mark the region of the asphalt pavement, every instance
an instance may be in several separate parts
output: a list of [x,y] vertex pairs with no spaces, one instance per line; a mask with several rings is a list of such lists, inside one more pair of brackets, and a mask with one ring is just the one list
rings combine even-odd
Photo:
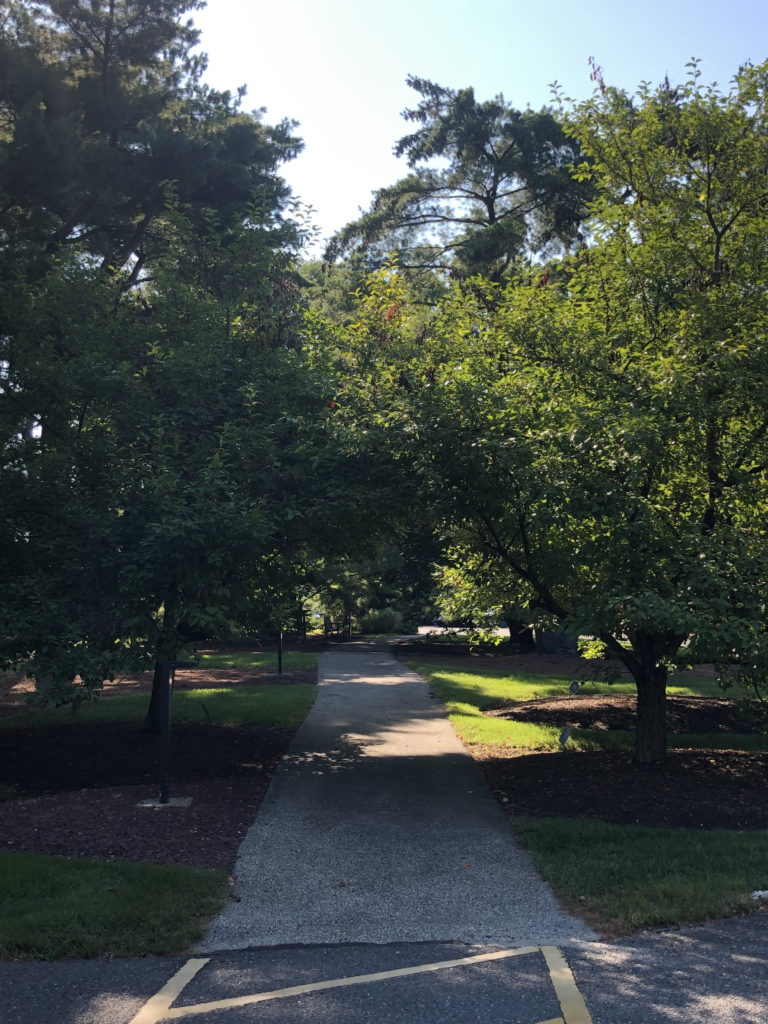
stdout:
[[0,963],[0,1020],[5,1024],[154,1024],[172,1020],[217,1024],[764,1024],[768,1018],[768,914],[757,914],[686,929],[648,933],[615,943],[579,943],[559,950],[560,964],[551,949],[514,947],[503,950],[452,943],[278,947],[217,953],[209,956],[39,963]]

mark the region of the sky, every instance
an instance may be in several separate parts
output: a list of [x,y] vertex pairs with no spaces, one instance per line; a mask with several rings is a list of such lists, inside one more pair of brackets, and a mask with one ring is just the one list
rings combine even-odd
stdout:
[[394,143],[409,130],[400,112],[417,104],[418,95],[405,84],[409,73],[450,88],[473,87],[480,101],[501,93],[514,107],[537,109],[551,101],[550,83],[559,82],[566,96],[584,100],[593,90],[587,58],[595,57],[607,83],[633,91],[644,79],[656,85],[667,74],[673,83],[688,77],[685,65],[693,57],[700,58],[703,81],[717,81],[725,89],[741,63],[768,60],[768,0],[641,0],[625,7],[617,0],[543,0],[538,4],[516,0],[208,0],[207,8],[193,15],[209,60],[207,82],[220,90],[247,86],[246,109],[266,108],[265,121],[271,124],[287,117],[299,122],[297,133],[305,142],[304,152],[282,170],[297,197],[313,208],[312,219],[322,240],[369,207],[373,192],[405,175],[407,167],[391,153]]

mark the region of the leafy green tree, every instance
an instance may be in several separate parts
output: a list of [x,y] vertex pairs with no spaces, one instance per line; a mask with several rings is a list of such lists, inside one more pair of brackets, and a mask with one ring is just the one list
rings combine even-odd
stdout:
[[182,15],[202,7],[200,0],[5,0],[0,6],[0,232],[6,251],[12,245],[17,260],[26,249],[54,255],[66,248],[85,253],[110,273],[130,264],[129,285],[167,249],[168,235],[157,229],[172,201],[203,230],[213,210],[222,229],[238,224],[247,213],[267,212],[275,223],[290,194],[275,169],[301,149],[288,121],[271,128],[239,109],[242,94],[219,93],[204,85],[205,57],[194,52],[200,33]]
[[210,631],[246,613],[256,593],[277,585],[264,567],[277,564],[284,575],[296,552],[323,532],[327,479],[317,473],[328,415],[326,389],[300,348],[302,317],[295,258],[300,235],[277,166],[299,148],[287,125],[270,128],[200,82],[203,62],[190,54],[198,34],[178,16],[200,5],[156,0],[95,2],[5,3],[0,27],[2,136],[0,140],[0,278],[0,388],[3,621],[0,654],[5,664],[24,664],[54,700],[79,700],[124,667],[175,659],[190,629]]
[[[324,561],[315,579],[316,604],[336,622],[351,614],[358,621],[371,612],[389,609],[399,617],[400,625],[397,631],[414,631],[418,626],[434,617],[435,588],[432,562],[438,557],[439,549],[427,522],[404,522],[413,511],[412,503],[405,499],[396,508],[388,509],[384,524],[372,534],[362,523],[360,529],[365,530],[366,544],[353,543],[335,558]],[[380,524],[382,508],[377,501]]]
[[443,535],[486,576],[494,570],[509,588],[509,599],[578,633],[593,635],[633,676],[639,694],[635,762],[660,763],[666,753],[666,685],[670,668],[682,661],[713,660],[722,666],[725,680],[744,673],[756,679],[767,664],[765,518],[768,499],[768,360],[765,291],[768,268],[764,142],[768,121],[768,66],[744,68],[727,95],[700,85],[696,72],[684,86],[641,90],[636,98],[609,88],[568,112],[568,124],[588,158],[579,172],[590,177],[598,192],[589,224],[594,243],[563,262],[553,276],[529,273],[504,286],[477,279],[452,289],[426,333],[414,331],[392,270],[377,278],[358,319],[359,372],[366,388],[378,390],[379,426],[393,436],[392,422],[400,422],[403,456],[414,460]]
[[436,269],[464,277],[478,272],[498,279],[522,253],[541,252],[553,242],[568,244],[576,240],[592,189],[588,181],[575,181],[567,166],[583,159],[578,146],[550,111],[516,110],[500,95],[489,101],[477,101],[473,89],[452,90],[412,75],[407,82],[421,97],[416,108],[404,111],[404,118],[418,125],[414,132],[399,139],[394,152],[407,160],[411,173],[393,185],[377,191],[371,208],[362,218],[346,226],[329,245],[327,259],[362,251],[376,266],[388,252],[396,252],[402,268]]
[[504,637],[496,631],[501,624],[508,628],[510,642],[523,653],[532,653],[536,646],[534,633],[531,623],[537,619],[535,612],[514,603],[514,596],[519,590],[517,577],[511,569],[504,572],[497,559],[490,559],[471,545],[467,547],[452,545],[440,554],[435,573],[437,584],[436,603],[442,619],[448,623],[455,621],[472,622],[474,632],[488,642],[503,643]]

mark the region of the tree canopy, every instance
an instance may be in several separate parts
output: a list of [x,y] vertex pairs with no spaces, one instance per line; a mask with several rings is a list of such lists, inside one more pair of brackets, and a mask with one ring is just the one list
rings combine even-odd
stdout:
[[609,88],[565,112],[565,125],[586,154],[578,172],[597,189],[588,222],[592,243],[547,270],[529,270],[503,285],[478,278],[453,287],[426,328],[413,318],[392,266],[376,277],[356,327],[359,371],[377,395],[381,427],[393,437],[393,422],[399,421],[404,455],[414,460],[461,581],[465,577],[484,587],[494,577],[516,603],[599,640],[631,672],[638,686],[638,762],[661,761],[665,751],[664,699],[668,669],[680,659],[715,660],[727,676],[735,666],[766,668],[766,502],[768,498],[768,413],[765,282],[768,270],[765,139],[768,113],[768,66],[743,69],[728,95],[700,85],[696,72],[684,86],[644,89],[635,97]]
[[[768,65],[741,68],[729,93],[703,86],[695,63],[687,82],[628,93],[604,85],[586,102],[536,113],[411,77],[420,102],[404,114],[415,128],[396,145],[411,174],[377,194],[370,212],[336,236],[328,255],[349,257],[328,276],[318,264],[298,273],[302,228],[278,168],[301,149],[291,121],[272,126],[242,108],[242,95],[208,89],[189,0],[5,0],[0,3],[0,467],[2,664],[25,665],[56,700],[79,700],[125,665],[173,660],[188,635],[258,618],[280,620],[298,597],[326,589],[345,606],[391,600],[406,617],[430,602],[428,561],[439,560],[450,606],[498,606],[510,619],[551,623],[592,637],[633,674],[638,692],[637,762],[664,759],[666,675],[674,664],[711,659],[728,679],[763,683],[768,672],[766,584],[768,487],[768,163]],[[378,267],[363,290],[356,287],[364,264]]]
[[18,255],[30,247],[52,255],[68,248],[86,252],[104,268],[120,269],[130,263],[135,281],[146,264],[168,250],[169,243],[159,226],[172,202],[203,231],[213,212],[222,231],[246,217],[267,215],[273,228],[290,194],[275,170],[301,148],[288,121],[270,128],[240,109],[241,93],[216,92],[204,84],[205,57],[193,52],[200,35],[183,15],[202,6],[197,0],[49,0],[4,0],[0,30],[0,239]]
[[325,513],[329,479],[316,470],[329,446],[326,382],[300,347],[301,303],[295,264],[301,237],[278,166],[301,147],[288,123],[271,128],[240,109],[240,96],[213,92],[202,83],[204,59],[191,53],[198,34],[183,15],[201,5],[158,0],[28,3],[3,4],[0,74],[0,320],[0,390],[3,593],[0,653],[5,664],[23,664],[57,700],[78,700],[125,665],[173,659],[190,630],[214,632],[224,623],[292,587],[300,557],[313,558],[312,537],[331,538],[337,528]]
[[411,75],[407,84],[421,96],[417,107],[405,111],[403,117],[417,126],[414,132],[401,138],[393,151],[405,159],[412,173],[376,193],[371,209],[358,220],[346,226],[329,245],[327,259],[359,251],[378,264],[388,252],[397,252],[402,268],[428,268],[465,276],[478,272],[498,279],[521,254],[542,252],[553,243],[569,244],[576,239],[592,188],[586,180],[576,181],[567,168],[582,159],[578,145],[549,109],[517,111],[500,94],[490,101],[478,101],[472,88],[453,90]]

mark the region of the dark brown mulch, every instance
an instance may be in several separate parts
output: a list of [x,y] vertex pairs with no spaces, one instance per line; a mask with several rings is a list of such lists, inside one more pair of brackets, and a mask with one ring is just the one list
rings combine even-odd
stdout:
[[[768,829],[768,753],[730,750],[672,749],[664,766],[643,768],[633,766],[629,752],[548,752],[510,751],[507,747],[472,746],[491,785],[512,813],[540,816],[585,816],[615,823],[689,828]],[[592,729],[635,730],[636,719],[634,695],[579,695],[507,704],[486,714],[513,720]],[[740,734],[758,732],[759,726],[736,701],[724,698],[669,696],[668,701],[668,726],[672,745],[675,733]]]
[[[171,796],[193,796],[191,808],[138,809],[138,801],[157,795],[157,738],[134,723],[75,723],[68,725],[3,730],[0,736],[0,824],[0,849],[216,867],[232,869],[238,845],[257,812],[273,770],[290,743],[291,730],[189,724],[176,726],[173,737]],[[731,751],[675,750],[664,768],[636,769],[626,752],[533,753],[490,747],[473,747],[491,785],[513,813],[541,816],[588,816],[611,822],[694,828],[768,829],[768,754]],[[622,695],[594,698],[583,695],[506,706],[492,713],[528,720],[593,728],[633,728],[633,699]],[[686,732],[737,732],[751,729],[735,703],[724,698],[674,698],[670,700],[671,728]],[[245,685],[245,674],[224,670],[177,679],[177,686]],[[1,709],[13,714],[22,693],[18,679],[9,681]],[[530,662],[526,666],[550,672],[566,656],[548,656]],[[146,690],[149,682],[144,678],[115,684],[115,691]],[[262,676],[247,681],[268,685],[283,682]]]
[[[231,871],[240,841],[253,820],[274,769],[289,746],[294,730],[282,728],[228,727],[200,723],[175,725],[172,740],[170,795],[193,797],[190,808],[149,809],[136,807],[141,800],[158,797],[159,737],[144,732],[140,723],[74,722],[59,726],[23,727],[0,731],[0,802],[0,845],[0,849],[34,851],[52,854],[216,867]],[[297,670],[281,675],[237,669],[196,669],[177,672],[175,689],[188,689],[316,682],[316,670]],[[20,674],[0,673],[0,715],[14,715],[25,709],[25,700],[34,686]],[[153,674],[144,673],[106,683],[101,700],[125,693],[149,693]]]
[[216,868],[231,872],[239,845],[253,819],[269,782],[266,774],[260,778],[246,777],[178,784],[172,787],[171,794],[193,797],[190,808],[138,808],[138,801],[157,797],[156,786],[124,786],[78,791],[0,804],[0,849],[12,851],[31,851],[58,855]]
[[[491,716],[520,721],[560,726],[569,725],[580,728],[620,730],[634,730],[636,720],[636,700],[633,695],[579,695],[571,697],[547,698],[511,704],[506,702],[502,707],[486,712]],[[760,724],[740,707],[737,701],[725,698],[669,696],[667,700],[667,724],[672,733],[734,733],[741,734],[759,732]]]
[[[21,796],[35,796],[83,789],[155,783],[159,776],[159,736],[143,731],[141,724],[134,722],[81,722],[61,726],[25,727],[3,730],[0,751],[0,777],[4,786]],[[175,726],[172,734],[171,765],[172,779],[186,782],[260,776],[276,762],[287,748],[294,730],[278,728],[233,727],[186,723]]]
[[281,728],[262,728],[180,725],[173,730],[171,796],[192,796],[191,808],[138,809],[138,801],[158,796],[158,737],[144,733],[136,723],[91,723],[3,730],[0,746],[0,777],[6,802],[0,804],[0,849],[214,867],[230,870],[239,844],[264,796],[272,771],[288,747],[293,731]]
[[536,753],[522,752],[511,756],[507,748],[479,746],[471,748],[489,782],[511,813],[538,816],[590,817],[621,824],[711,829],[721,828],[741,830],[768,829],[768,753],[730,751],[681,750],[670,752],[666,765],[650,768],[636,768],[627,752],[570,752]]

